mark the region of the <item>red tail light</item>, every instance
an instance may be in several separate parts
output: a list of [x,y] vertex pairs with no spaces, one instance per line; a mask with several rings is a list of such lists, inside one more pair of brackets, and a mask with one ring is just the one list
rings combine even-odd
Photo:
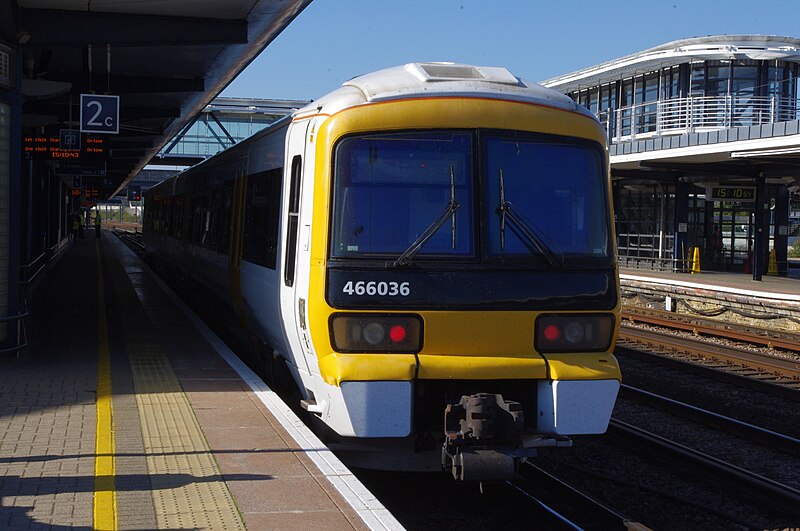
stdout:
[[545,314],[537,318],[535,326],[535,347],[538,352],[546,353],[567,352],[595,352],[608,350],[611,346],[614,330],[614,317],[609,314],[565,314],[561,315]]
[[337,352],[380,352],[415,353],[420,351],[422,346],[422,319],[416,315],[364,314],[334,314],[330,319],[330,334],[333,347]]

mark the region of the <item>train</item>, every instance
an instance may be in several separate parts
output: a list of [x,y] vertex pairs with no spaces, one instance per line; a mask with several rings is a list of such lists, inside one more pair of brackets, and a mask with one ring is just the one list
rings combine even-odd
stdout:
[[459,480],[496,480],[515,476],[520,465],[540,454],[571,446],[575,435],[605,433],[622,379],[613,351],[618,331],[620,303],[606,134],[595,116],[566,96],[515,76],[507,68],[450,63],[412,63],[358,76],[239,143],[145,191],[143,237],[147,259],[161,271],[192,284],[215,312],[229,317],[262,353],[257,356],[269,378],[291,390],[290,401],[347,464],[389,470],[444,470]]

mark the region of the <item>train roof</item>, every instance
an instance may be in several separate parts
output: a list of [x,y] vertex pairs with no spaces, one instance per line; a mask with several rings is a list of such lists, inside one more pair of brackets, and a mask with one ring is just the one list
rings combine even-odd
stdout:
[[402,99],[463,96],[509,100],[544,105],[583,114],[594,119],[592,114],[562,93],[522,79],[501,67],[472,66],[464,64],[428,62],[424,63],[412,63],[393,67],[356,77],[344,83],[342,87],[298,110],[294,117],[320,113],[331,114],[353,106],[369,103]]

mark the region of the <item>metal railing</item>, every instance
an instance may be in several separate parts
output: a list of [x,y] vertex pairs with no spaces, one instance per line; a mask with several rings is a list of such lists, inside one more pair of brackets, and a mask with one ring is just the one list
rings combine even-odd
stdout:
[[690,270],[690,262],[686,259],[660,258],[636,256],[625,256],[621,255],[617,258],[620,268],[666,272],[684,272]]
[[619,266],[626,268],[660,271],[683,271],[687,269],[687,259],[674,259],[673,248],[674,236],[670,234],[651,234],[622,232],[617,234],[617,247]]
[[69,244],[69,240],[65,239],[46,250],[33,260],[27,264],[20,266],[20,309],[16,314],[0,318],[0,330],[3,336],[7,336],[8,330],[16,327],[16,339],[12,342],[8,337],[3,342],[11,346],[0,348],[0,354],[20,351],[27,347],[28,341],[25,319],[29,316],[29,312],[26,294],[30,291],[42,272],[57,258],[65,247]]
[[31,262],[20,267],[20,283],[25,289],[33,284],[39,275],[50,263],[53,259],[57,257],[60,253],[69,243],[69,239],[65,239],[48,248]]
[[0,348],[0,354],[4,354],[12,352],[17,352],[27,347],[28,343],[27,332],[24,319],[29,315],[26,297],[21,293],[20,298],[21,308],[16,315],[9,316],[0,318],[0,327],[5,328],[3,335],[7,335],[7,330],[16,323],[16,338],[13,345],[4,348]]
[[599,119],[605,125],[610,141],[628,140],[664,134],[674,134],[746,126],[753,126],[800,119],[800,100],[787,98],[725,95],[726,96],[695,96],[684,98],[674,98],[607,110],[598,114]]

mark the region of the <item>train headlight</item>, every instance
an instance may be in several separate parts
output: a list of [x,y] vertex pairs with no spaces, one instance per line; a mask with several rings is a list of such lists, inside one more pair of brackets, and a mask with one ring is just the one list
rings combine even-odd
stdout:
[[422,319],[416,315],[358,314],[348,314],[333,314],[330,319],[330,334],[333,347],[338,352],[354,352],[415,353],[420,351],[422,346]]
[[535,328],[535,346],[537,351],[543,353],[601,351],[605,351],[609,349],[613,337],[614,327],[614,318],[610,315],[595,315],[577,314],[575,315],[542,315],[537,318]]
[[383,325],[377,322],[371,322],[362,328],[362,334],[364,339],[369,345],[374,346],[383,342],[386,336],[386,332]]

